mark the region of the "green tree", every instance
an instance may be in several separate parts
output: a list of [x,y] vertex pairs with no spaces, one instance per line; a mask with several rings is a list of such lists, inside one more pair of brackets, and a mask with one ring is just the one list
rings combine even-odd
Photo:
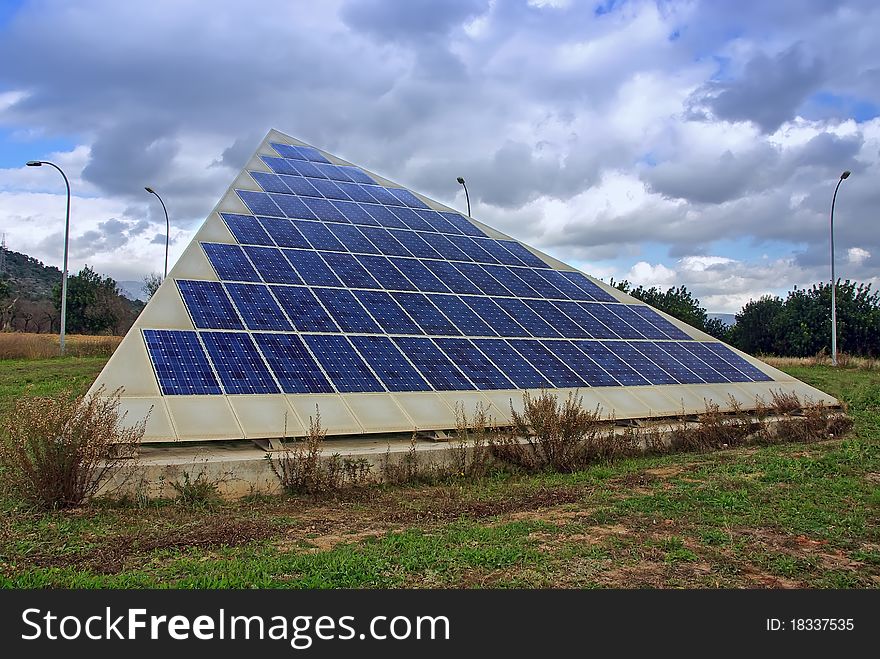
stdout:
[[[69,333],[96,334],[109,332],[118,325],[120,311],[118,300],[120,295],[116,282],[110,277],[103,278],[86,264],[79,274],[68,277],[66,329]],[[61,285],[57,284],[53,289],[53,304],[58,311],[61,306]]]
[[776,354],[779,350],[779,338],[781,329],[785,324],[783,317],[785,313],[784,303],[781,298],[773,296],[764,296],[757,301],[749,301],[736,316],[736,322],[730,330],[730,340],[732,344],[751,354]]

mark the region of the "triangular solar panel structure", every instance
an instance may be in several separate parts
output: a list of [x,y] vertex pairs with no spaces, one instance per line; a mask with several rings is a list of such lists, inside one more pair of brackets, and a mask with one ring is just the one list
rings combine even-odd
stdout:
[[834,399],[502,233],[390,181],[276,131],[272,130],[200,229],[95,382],[91,391],[123,389],[122,406],[132,421],[150,414],[144,441],[259,439],[302,436],[317,408],[330,435],[446,430],[454,427],[456,405],[472,411],[480,402],[501,425],[509,421],[510,407],[521,408],[523,390],[579,391],[585,404],[619,420],[701,413],[708,399],[728,408],[732,397],[746,410],[778,389],[835,405]]

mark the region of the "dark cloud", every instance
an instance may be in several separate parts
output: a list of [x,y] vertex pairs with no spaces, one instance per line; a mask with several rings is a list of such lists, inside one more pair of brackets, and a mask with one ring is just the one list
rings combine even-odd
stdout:
[[355,31],[366,33],[384,40],[391,40],[407,42],[418,41],[426,38],[441,36],[487,10],[489,6],[488,0],[446,0],[439,2],[432,0],[409,0],[402,2],[395,0],[367,0],[357,2],[347,1],[342,8],[341,15],[346,24]]
[[698,108],[702,106],[708,107],[717,118],[732,121],[752,121],[768,133],[775,132],[784,122],[793,118],[801,105],[810,94],[818,89],[826,73],[824,63],[809,55],[802,43],[796,43],[771,58],[763,53],[758,54],[747,63],[741,76],[735,80],[709,82],[696,92],[690,102]]

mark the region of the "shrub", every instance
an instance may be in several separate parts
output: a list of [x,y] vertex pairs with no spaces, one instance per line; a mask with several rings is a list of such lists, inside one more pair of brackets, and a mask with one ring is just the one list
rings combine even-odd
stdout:
[[19,397],[6,414],[0,426],[0,463],[4,468],[6,483],[12,494],[33,505],[48,509],[65,508],[79,506],[97,492],[103,482],[114,475],[136,451],[145,430],[146,418],[126,427],[120,425],[127,415],[119,413],[120,389],[107,396],[100,388],[94,395],[73,397],[69,390],[55,397]]
[[184,471],[182,480],[171,483],[171,487],[178,493],[177,502],[185,506],[196,508],[210,508],[220,503],[219,482],[208,478],[207,472],[203,469],[193,479],[188,471]]
[[486,409],[481,403],[476,406],[472,419],[468,420],[462,404],[457,402],[455,410],[456,425],[455,430],[455,439],[449,449],[448,453],[451,473],[459,476],[476,477],[485,475],[490,465],[491,455],[489,449],[490,432],[489,428],[493,425]]

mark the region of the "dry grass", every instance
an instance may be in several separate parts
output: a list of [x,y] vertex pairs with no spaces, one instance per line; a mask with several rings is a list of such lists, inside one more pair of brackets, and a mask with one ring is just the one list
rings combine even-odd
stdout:
[[[831,366],[831,358],[825,351],[811,357],[787,357],[765,356],[759,357],[762,361],[777,368],[818,366]],[[880,359],[854,356],[846,353],[838,353],[838,366],[844,368],[851,368],[872,371],[880,371]]]
[[[59,356],[59,336],[54,334],[14,333],[0,333],[0,359],[45,359]],[[66,355],[77,357],[110,356],[122,340],[120,336],[66,335],[65,340]]]

